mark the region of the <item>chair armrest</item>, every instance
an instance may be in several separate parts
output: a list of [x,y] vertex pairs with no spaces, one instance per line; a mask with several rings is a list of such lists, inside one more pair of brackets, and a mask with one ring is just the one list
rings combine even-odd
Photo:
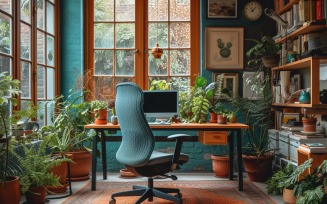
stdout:
[[184,138],[191,137],[190,135],[184,134],[173,134],[175,135],[171,135],[166,138],[171,139],[176,139],[175,149],[173,157],[172,165],[171,169],[173,170],[177,169],[181,150],[183,141]]

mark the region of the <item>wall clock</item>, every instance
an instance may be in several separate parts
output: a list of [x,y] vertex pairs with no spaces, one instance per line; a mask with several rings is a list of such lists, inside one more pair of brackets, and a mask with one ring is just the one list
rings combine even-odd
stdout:
[[242,11],[242,15],[244,19],[245,20],[250,23],[253,23],[257,21],[261,18],[263,14],[263,10],[264,10],[262,5],[259,0],[251,0],[247,2],[243,5]]

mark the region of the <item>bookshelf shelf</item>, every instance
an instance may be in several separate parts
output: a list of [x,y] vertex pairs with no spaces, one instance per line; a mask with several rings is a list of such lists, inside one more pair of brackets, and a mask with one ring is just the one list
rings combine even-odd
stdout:
[[299,2],[299,0],[291,0],[291,1],[279,10],[278,13],[279,15],[284,13],[292,8],[294,4],[298,4]]
[[294,62],[283,65],[276,67],[272,68],[272,71],[279,71],[277,70],[284,71],[289,71],[303,69],[312,67],[313,64],[327,64],[327,57],[308,57]]

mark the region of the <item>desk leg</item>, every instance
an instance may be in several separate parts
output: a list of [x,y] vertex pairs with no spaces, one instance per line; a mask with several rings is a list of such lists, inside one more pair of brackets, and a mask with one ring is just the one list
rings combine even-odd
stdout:
[[234,131],[233,134],[230,134],[228,140],[229,138],[229,180],[233,180],[233,168],[234,160],[233,162],[234,156]]
[[237,130],[237,152],[238,168],[238,173],[239,187],[239,191],[243,191],[243,176],[242,159],[242,141],[241,130]]
[[92,173],[91,178],[91,189],[92,191],[96,190],[96,174],[97,158],[97,149],[98,135],[98,131],[97,133],[94,137],[93,135],[92,148],[92,164],[91,175]]
[[101,148],[102,148],[101,152],[102,158],[103,174],[103,179],[106,180],[107,178],[107,167],[106,152],[106,147],[105,134],[103,130],[101,132]]

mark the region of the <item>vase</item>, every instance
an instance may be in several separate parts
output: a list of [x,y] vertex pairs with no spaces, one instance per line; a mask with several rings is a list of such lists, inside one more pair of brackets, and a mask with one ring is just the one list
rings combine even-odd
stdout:
[[111,123],[114,125],[118,125],[118,117],[116,115],[112,115],[111,118]]
[[299,102],[302,104],[309,104],[310,102],[310,93],[307,91],[302,91],[299,98]]

